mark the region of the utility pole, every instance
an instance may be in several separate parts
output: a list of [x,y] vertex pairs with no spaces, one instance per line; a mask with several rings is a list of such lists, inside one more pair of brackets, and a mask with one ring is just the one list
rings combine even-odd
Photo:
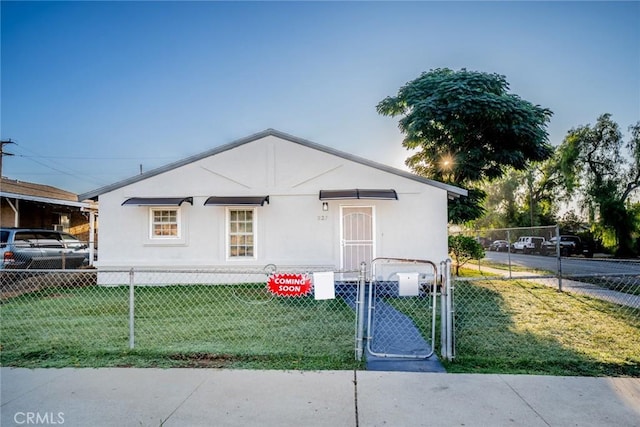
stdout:
[[14,144],[14,142],[10,139],[6,140],[4,140],[0,141],[0,179],[2,176],[2,160],[4,156],[12,156],[15,154],[9,153],[4,151],[4,146],[7,144]]

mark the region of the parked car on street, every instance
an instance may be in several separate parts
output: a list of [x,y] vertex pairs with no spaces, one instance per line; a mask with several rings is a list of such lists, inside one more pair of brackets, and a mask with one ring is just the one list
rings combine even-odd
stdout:
[[[591,248],[581,240],[580,236],[568,235],[561,235],[559,244],[560,248],[560,256],[583,255],[588,258],[593,258],[593,252]],[[558,242],[557,237],[553,237],[545,242],[542,247],[541,252],[543,255],[550,254],[557,254]]]
[[75,269],[89,264],[89,249],[87,244],[70,234],[59,231],[39,229],[17,228],[1,228],[0,233],[0,248],[2,255],[0,262],[0,269]]
[[492,242],[489,238],[483,237],[475,237],[475,239],[485,250],[489,248]]
[[489,250],[492,251],[503,252],[507,252],[509,249],[510,243],[506,240],[494,240],[489,246]]
[[521,236],[513,245],[513,252],[522,252],[523,254],[540,253],[542,246],[545,241],[544,237],[528,236]]

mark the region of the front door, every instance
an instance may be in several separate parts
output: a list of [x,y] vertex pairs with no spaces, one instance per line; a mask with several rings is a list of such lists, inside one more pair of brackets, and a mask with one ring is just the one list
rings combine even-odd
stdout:
[[361,262],[365,262],[368,269],[375,254],[375,239],[373,207],[369,206],[356,206],[352,207],[344,206],[341,209],[341,259],[342,263],[341,268],[343,272],[350,272],[359,271]]

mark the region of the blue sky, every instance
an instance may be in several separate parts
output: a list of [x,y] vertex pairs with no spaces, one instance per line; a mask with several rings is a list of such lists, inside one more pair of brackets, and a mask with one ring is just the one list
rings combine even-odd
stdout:
[[377,115],[375,104],[427,70],[443,67],[505,74],[513,93],[555,112],[548,129],[551,143],[557,146],[570,128],[595,122],[600,113],[610,112],[623,130],[640,119],[640,2],[5,2],[1,3],[1,137],[18,142],[4,149],[16,155],[4,158],[2,174],[10,178],[53,185],[79,194],[138,174],[141,163],[146,171],[271,127],[378,162],[402,168],[408,153],[402,147],[396,119]]

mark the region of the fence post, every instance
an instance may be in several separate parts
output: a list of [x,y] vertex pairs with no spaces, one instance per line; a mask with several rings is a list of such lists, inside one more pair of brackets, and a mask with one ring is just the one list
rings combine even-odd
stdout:
[[559,227],[557,224],[555,228],[556,240],[556,245],[557,263],[558,269],[557,273],[558,281],[558,288],[559,292],[562,292],[562,270],[561,253],[560,234]]
[[132,267],[129,272],[129,348],[134,350],[135,340],[134,334],[135,304],[134,279],[134,271]]
[[365,300],[366,272],[366,262],[361,262],[358,280],[357,297],[356,301],[357,309],[356,343],[356,360],[361,361],[363,356],[364,340],[363,341],[364,333]]
[[443,357],[450,361],[453,359],[454,345],[453,346],[454,334],[454,328],[452,291],[453,289],[451,285],[451,260],[449,259],[440,263],[442,280],[441,289],[441,352]]
[[95,212],[93,208],[89,212],[89,265],[92,266],[94,265],[95,249],[94,244],[95,246]]
[[509,280],[510,279],[512,278],[511,261],[511,250],[512,246],[510,236],[510,230],[507,230],[507,240],[508,244],[507,248],[508,258]]
[[446,318],[447,324],[447,352],[446,357],[450,362],[453,358],[454,347],[453,349],[454,332],[453,327],[454,327],[452,294],[453,288],[451,282],[451,259],[447,259],[446,262],[445,274],[446,282],[446,303],[447,305],[446,310],[447,314]]
[[[477,229],[476,231],[476,242],[480,243],[484,250],[484,243],[481,243],[479,231]],[[481,267],[481,259],[479,258],[477,259],[478,265],[478,271],[481,275],[482,272]]]
[[446,262],[442,261],[440,264],[440,290],[441,296],[440,300],[441,312],[441,329],[440,334],[441,344],[441,348],[440,352],[443,357],[446,357],[447,351],[447,347],[446,338],[447,334],[446,309],[446,296],[447,292],[446,287],[446,280],[445,276]]

